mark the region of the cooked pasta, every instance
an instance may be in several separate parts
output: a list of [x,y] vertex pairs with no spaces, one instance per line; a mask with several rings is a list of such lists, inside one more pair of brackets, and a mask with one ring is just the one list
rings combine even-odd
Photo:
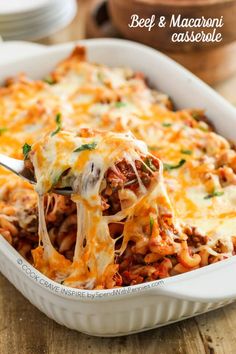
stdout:
[[[48,77],[35,81],[23,75],[6,80],[5,86],[0,89],[0,152],[16,158],[24,158],[26,167],[34,173],[36,184],[35,189],[25,181],[1,168],[0,173],[0,234],[24,257],[49,278],[68,286],[87,289],[104,289],[137,284],[180,274],[227,258],[235,254],[236,196],[236,152],[227,140],[213,132],[213,128],[207,121],[202,111],[198,109],[174,111],[170,99],[165,95],[150,88],[143,75],[126,68],[114,68],[87,62],[84,48],[78,46],[69,57],[60,63]],[[52,192],[57,188],[71,188],[71,196],[62,196]]]

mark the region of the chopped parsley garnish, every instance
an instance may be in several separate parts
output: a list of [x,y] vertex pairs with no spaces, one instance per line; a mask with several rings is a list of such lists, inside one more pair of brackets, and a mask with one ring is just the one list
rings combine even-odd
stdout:
[[79,147],[78,148],[73,151],[75,152],[80,152],[86,150],[92,150],[96,148],[97,144],[96,142],[91,142],[93,143],[84,144]]
[[120,102],[116,102],[115,105],[116,108],[121,108],[126,106],[127,104],[124,102],[118,101]]
[[193,152],[191,151],[193,150],[183,149],[181,151],[182,154],[191,155],[192,155]]
[[57,129],[51,133],[51,136],[53,136],[57,134],[61,129],[62,125],[61,113],[58,113],[56,116],[55,120],[57,125]]
[[31,150],[31,146],[27,143],[25,143],[22,148],[23,153],[24,157],[24,159],[27,159],[28,157],[28,155]]
[[150,222],[149,220],[150,226],[150,234],[152,234],[152,232],[154,224],[154,219],[151,215],[150,217]]
[[153,164],[152,159],[148,158],[147,157],[144,161],[145,166],[144,164],[142,167],[142,168],[145,172],[147,170],[146,165],[150,170],[155,171],[157,170],[156,166]]
[[181,159],[178,164],[174,165],[172,165],[164,163],[164,170],[168,171],[179,168],[184,165],[186,161],[185,159]]
[[0,135],[1,135],[8,130],[6,127],[2,127],[1,129],[0,127]]
[[56,185],[59,181],[62,175],[62,173],[60,173],[56,175],[53,179],[53,185]]
[[162,126],[165,127],[171,127],[173,125],[170,123],[164,123],[166,122],[162,123]]
[[43,81],[50,85],[52,85],[56,84],[56,81],[50,76],[48,76],[44,78]]
[[224,193],[224,191],[215,191],[205,196],[204,199],[210,199],[214,197],[219,197],[223,195]]

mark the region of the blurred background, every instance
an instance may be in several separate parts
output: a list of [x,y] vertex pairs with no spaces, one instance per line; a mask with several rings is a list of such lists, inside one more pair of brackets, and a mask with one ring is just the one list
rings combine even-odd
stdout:
[[[206,82],[211,85],[236,106],[236,97],[234,93],[236,86],[236,0],[65,0],[39,0],[35,1],[29,0],[0,0],[0,35],[2,41],[29,41],[44,44],[55,44],[87,38],[97,38],[108,37],[125,38],[143,43],[159,50],[183,65]],[[223,39],[220,43],[201,43],[172,43],[171,38],[172,33],[177,30],[167,27],[163,28],[153,27],[151,31],[141,28],[129,28],[130,19],[132,14],[136,14],[141,18],[147,18],[154,14],[156,17],[165,16],[168,22],[172,14],[179,15],[185,18],[198,18],[202,16],[206,18],[219,18],[223,15],[224,26],[216,31],[222,33]],[[210,28],[203,31],[212,33],[215,28]],[[184,31],[192,31],[192,28],[184,28]],[[201,32],[203,28],[197,28],[195,32]]]

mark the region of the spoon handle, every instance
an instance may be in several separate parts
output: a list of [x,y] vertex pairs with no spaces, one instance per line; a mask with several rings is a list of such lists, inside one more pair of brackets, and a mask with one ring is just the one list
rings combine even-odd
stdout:
[[24,161],[22,160],[15,159],[2,154],[0,154],[0,165],[1,165],[11,171],[16,174],[20,174],[20,172],[22,172],[24,168]]

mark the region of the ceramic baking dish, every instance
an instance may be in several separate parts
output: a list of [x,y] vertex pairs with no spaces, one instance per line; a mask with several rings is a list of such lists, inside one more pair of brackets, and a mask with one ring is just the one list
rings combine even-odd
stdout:
[[[146,330],[164,325],[214,309],[236,300],[236,282],[234,281],[236,272],[236,257],[184,274],[161,280],[139,285],[109,290],[92,291],[68,288],[52,281],[40,273],[29,264],[0,236],[0,270],[19,291],[33,304],[48,316],[61,324],[73,329],[96,336],[118,336]],[[144,72],[148,78],[151,85],[170,95],[178,108],[195,107],[205,108],[207,115],[214,124],[218,132],[229,139],[236,141],[236,110],[227,102],[210,88],[179,65],[164,55],[148,47],[127,41],[110,39],[100,39],[80,42],[87,47],[89,60],[113,66],[129,66],[136,70]],[[67,56],[75,44],[71,43],[47,48],[42,48],[42,52],[0,66],[0,80],[23,71],[33,78],[40,78],[46,75],[59,60]]]

